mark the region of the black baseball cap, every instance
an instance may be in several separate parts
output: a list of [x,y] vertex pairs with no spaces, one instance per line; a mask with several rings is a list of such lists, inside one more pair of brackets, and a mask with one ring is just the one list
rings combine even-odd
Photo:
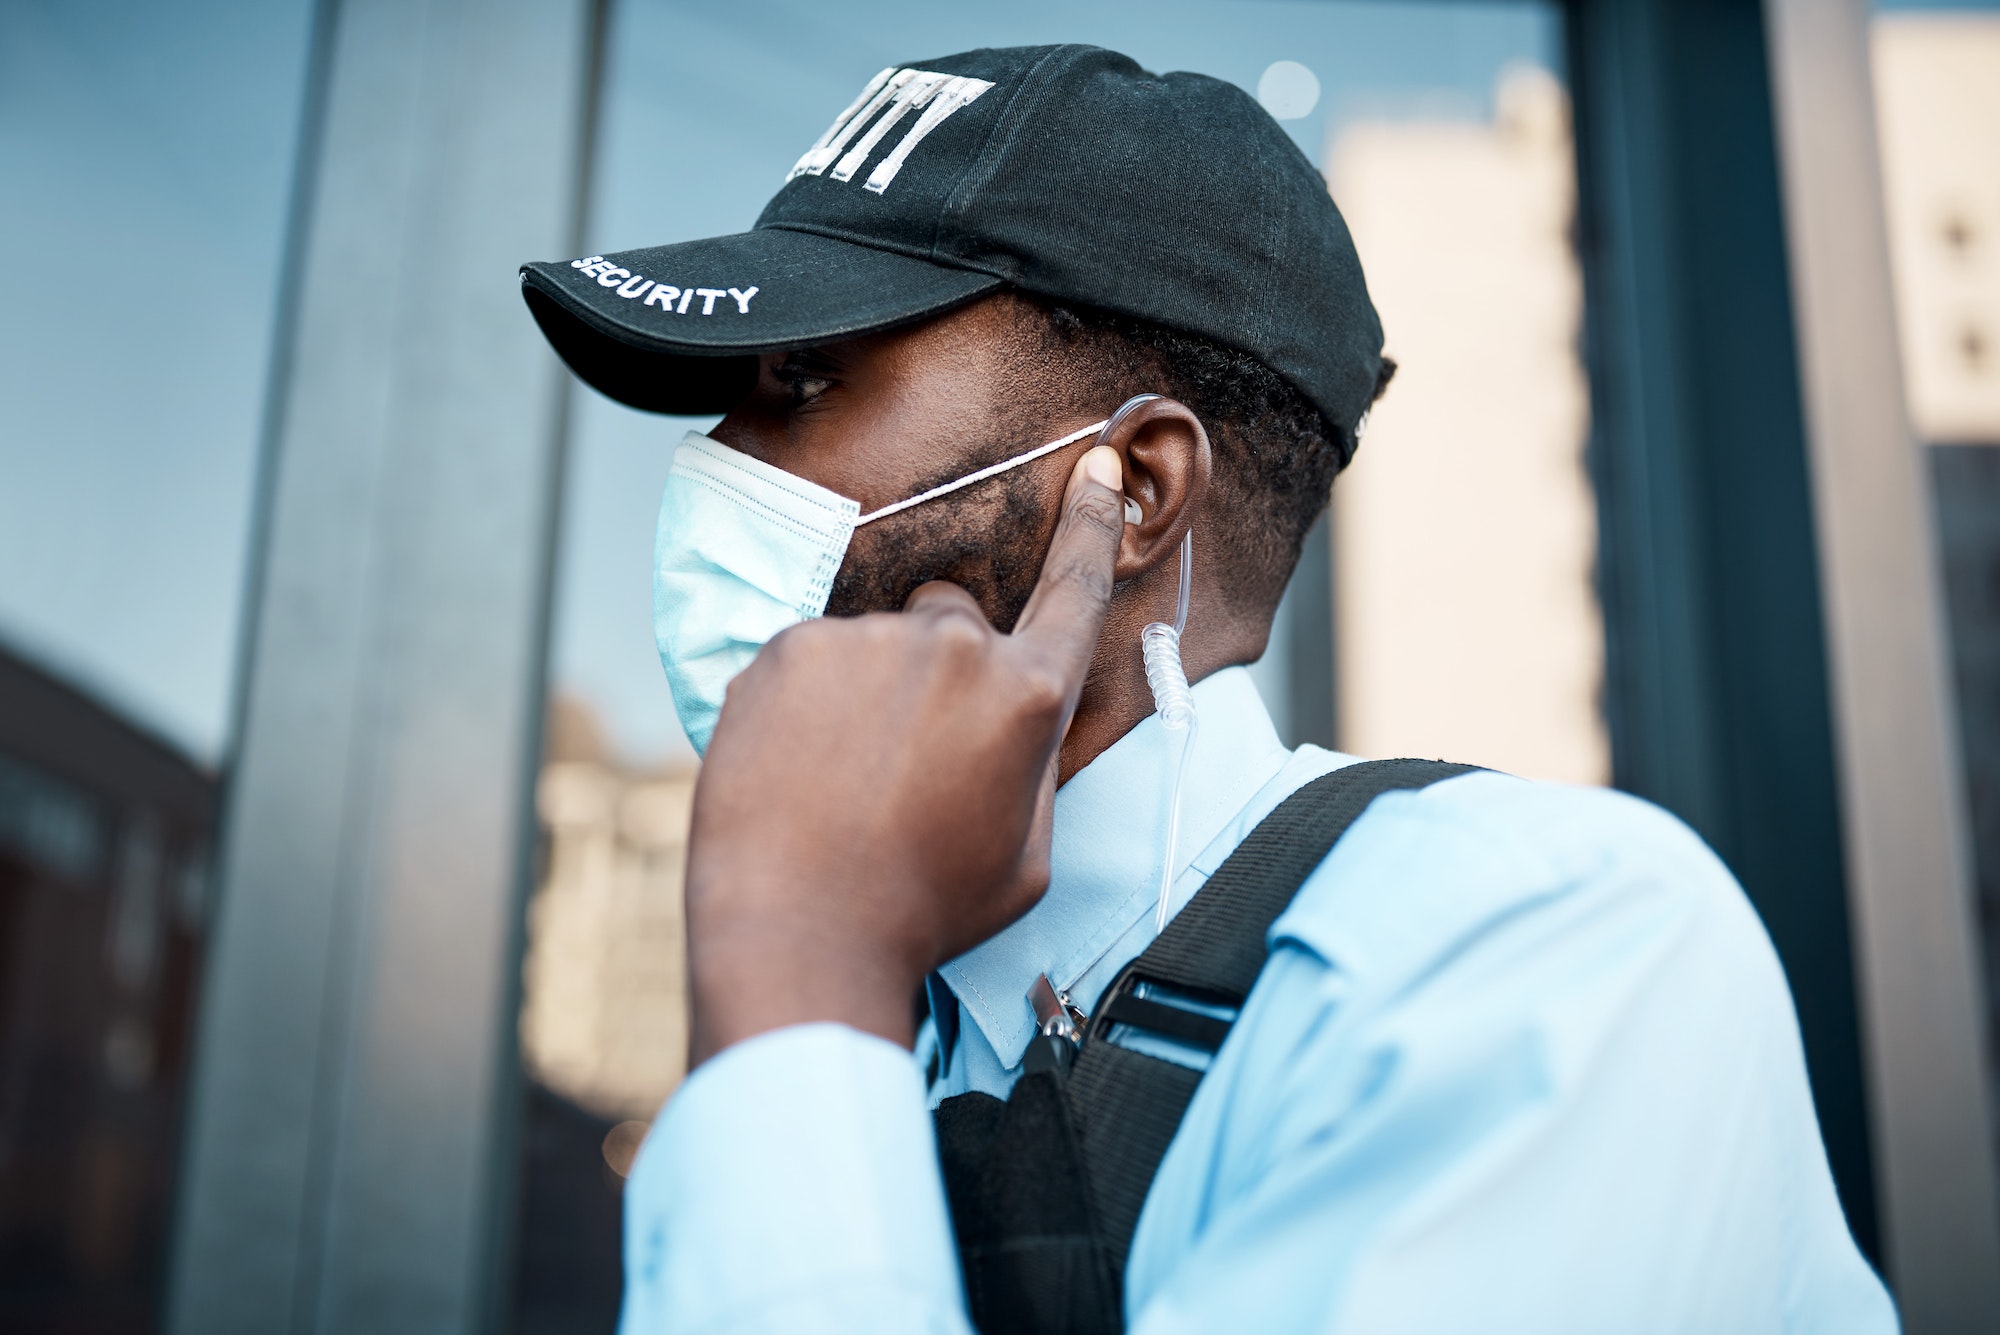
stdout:
[[1299,389],[1350,442],[1377,389],[1383,337],[1350,236],[1319,173],[1269,114],[1237,86],[1196,73],[1151,74],[1121,54],[1083,44],[977,50],[881,71],[798,160],[750,232],[522,267],[523,296],[551,344],[583,381],[635,409],[686,414],[727,412],[755,381],[755,355],[918,323],[1002,288],[1121,314],[1202,336],[1254,356]]

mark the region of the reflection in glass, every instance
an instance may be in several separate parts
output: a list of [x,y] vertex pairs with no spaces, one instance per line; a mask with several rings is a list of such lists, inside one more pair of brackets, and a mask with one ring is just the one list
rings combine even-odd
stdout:
[[586,705],[560,696],[553,703],[536,804],[546,843],[538,889],[530,910],[521,1035],[528,1074],[551,1091],[608,1122],[651,1117],[678,1081],[684,1069],[686,1041],[681,895],[693,769],[634,770],[614,762]]
[[252,6],[197,0],[166,7],[115,0],[0,6],[0,240],[14,260],[0,278],[0,754],[0,1331],[121,1335],[157,1329],[197,986],[209,920],[209,871],[235,671],[266,373],[305,73],[311,6],[299,0]]
[[195,994],[204,933],[217,786],[211,773],[91,698],[4,650],[0,654],[0,1084],[0,1329],[15,1331],[140,1331],[154,1328]]

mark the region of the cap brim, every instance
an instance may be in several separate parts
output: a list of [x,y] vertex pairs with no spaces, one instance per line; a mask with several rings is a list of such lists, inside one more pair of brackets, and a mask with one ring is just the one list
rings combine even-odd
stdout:
[[609,270],[594,265],[588,274],[574,262],[531,263],[521,270],[524,298],[551,345],[581,379],[611,398],[645,411],[684,414],[721,413],[733,407],[755,382],[755,354],[862,335],[933,317],[1003,285],[1001,279],[814,233],[766,226],[750,232],[608,255]]

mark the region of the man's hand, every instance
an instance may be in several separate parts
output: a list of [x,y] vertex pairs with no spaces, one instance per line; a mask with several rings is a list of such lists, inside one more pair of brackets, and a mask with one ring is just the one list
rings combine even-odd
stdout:
[[928,971],[993,935],[1033,906],[1047,888],[1056,758],[1108,610],[1122,528],[1121,461],[1101,445],[1079,459],[1038,585],[1011,636],[995,632],[967,592],[941,581],[916,590],[902,613],[812,621],[779,634],[732,684],[695,793],[686,896],[692,1006],[691,1062],[698,1063],[736,1041],[788,1024],[836,1020],[909,1046],[916,989]]

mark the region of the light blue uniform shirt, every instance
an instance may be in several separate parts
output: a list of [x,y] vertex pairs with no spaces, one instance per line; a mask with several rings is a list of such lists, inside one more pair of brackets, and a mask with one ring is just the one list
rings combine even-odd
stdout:
[[[1888,1296],[1849,1238],[1817,1131],[1790,994],[1764,931],[1729,873],[1689,830],[1655,807],[1615,793],[1478,773],[1379,798],[1307,881],[1269,933],[1270,959],[1162,1163],[1138,1222],[1124,1283],[1134,1335],[1221,1331],[1410,1333],[1885,1332],[1897,1329]],[[1058,791],[1050,892],[1023,920],[940,971],[960,1011],[938,1078],[927,1089],[920,1061],[938,1053],[938,1026],[927,1024],[917,1054],[833,1023],[785,1028],[733,1046],[695,1071],[658,1118],[627,1185],[624,1332],[966,1332],[968,1327],[928,1110],[945,1096],[1010,1089],[1034,1024],[1026,988],[1043,971],[1087,1012],[1116,972],[1152,940],[1171,748],[1149,718]],[[1263,817],[1299,786],[1353,758],[1280,744],[1246,671],[1230,668],[1194,688],[1201,720],[1185,788],[1177,911]]]

